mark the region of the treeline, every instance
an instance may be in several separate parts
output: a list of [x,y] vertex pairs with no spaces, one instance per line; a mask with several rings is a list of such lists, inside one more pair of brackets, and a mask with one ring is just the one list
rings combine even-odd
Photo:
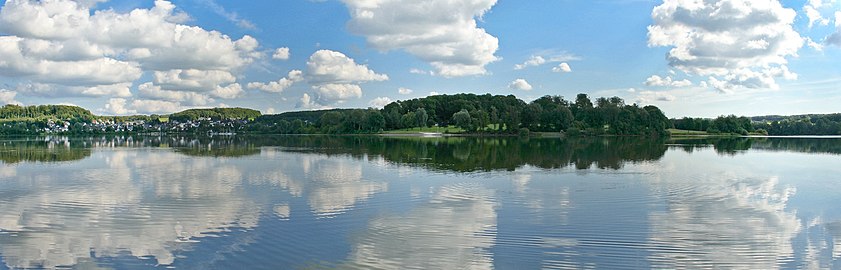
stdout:
[[257,133],[316,133],[335,134],[374,133],[383,131],[415,128],[456,126],[469,133],[513,134],[535,132],[565,132],[572,135],[600,135],[604,134],[623,135],[664,135],[671,124],[668,119],[659,108],[652,106],[627,105],[620,97],[598,98],[594,104],[586,94],[579,94],[574,101],[568,101],[559,96],[544,96],[528,104],[512,95],[505,96],[497,95],[455,94],[457,95],[439,95],[390,103],[380,110],[372,109],[350,109],[292,112],[275,115],[263,115],[245,129]]
[[714,119],[702,118],[692,118],[686,117],[679,119],[672,119],[673,125],[676,129],[695,131],[703,131],[711,133],[728,133],[746,135],[751,133],[765,135],[775,135],[779,136],[792,135],[841,135],[841,114],[832,114],[820,115],[813,114],[809,115],[781,116],[737,117],[733,115],[725,116],[721,116]]
[[746,135],[753,133],[768,134],[764,129],[756,129],[753,125],[751,119],[746,117],[738,117],[734,115],[729,115],[727,116],[720,116],[714,119],[704,118],[694,118],[686,117],[679,119],[672,119],[674,128],[682,130],[697,131],[707,132],[713,134],[719,134],[723,133],[728,134],[733,134]]
[[[163,122],[196,122],[202,120],[245,120],[242,126],[227,126],[225,130],[246,133],[271,134],[346,134],[375,133],[392,130],[433,127],[443,127],[445,131],[453,125],[468,133],[497,134],[527,134],[531,132],[564,132],[570,135],[666,135],[671,123],[659,108],[652,106],[641,107],[635,104],[628,105],[619,97],[597,98],[594,103],[586,94],[578,94],[573,102],[558,96],[545,96],[528,103],[511,95],[495,95],[457,94],[453,95],[439,95],[389,103],[382,109],[344,109],[282,113],[275,115],[261,115],[259,111],[241,108],[192,109],[168,115],[113,117],[97,117],[78,107],[64,106],[51,111],[45,109],[36,113],[12,107],[8,117],[13,118],[23,115],[34,116],[49,116],[70,122],[71,127],[67,133],[72,133],[78,122],[88,122],[92,119],[108,119],[120,123],[129,119],[144,120],[157,126],[143,126],[141,130],[172,128]],[[32,132],[43,129],[46,121],[42,123],[3,125],[8,130],[18,130]],[[180,132],[190,131],[180,129],[215,129],[213,125],[197,124],[178,128]],[[116,125],[114,129],[119,130],[122,126]]]
[[574,101],[568,101],[559,96],[545,96],[531,102],[527,103],[511,95],[501,96],[465,94],[441,95],[396,102],[387,105],[382,109],[386,122],[386,127],[390,129],[421,127],[432,125],[444,126],[455,125],[470,132],[515,133],[524,131],[582,133],[590,135],[612,134],[617,135],[663,135],[670,126],[670,122],[656,106],[626,105],[622,99],[617,97],[607,98],[597,98],[595,105],[586,94],[579,94]]
[[90,111],[80,107],[65,105],[52,105],[24,106],[10,104],[0,107],[0,120],[22,120],[26,119],[30,120],[45,119],[67,119],[79,121],[89,121],[94,119],[95,117]]
[[780,119],[765,119],[769,117],[757,117],[754,126],[768,131],[768,135],[841,135],[841,114],[835,114],[813,115],[802,115],[783,117]]
[[328,110],[289,112],[273,115],[264,115],[258,118],[244,127],[244,131],[250,133],[273,134],[354,134],[377,133],[385,130],[385,120],[380,110],[372,109],[332,109]]
[[169,120],[174,121],[194,121],[202,119],[219,120],[254,120],[262,114],[256,110],[244,108],[213,108],[211,109],[190,109],[172,114],[169,116]]

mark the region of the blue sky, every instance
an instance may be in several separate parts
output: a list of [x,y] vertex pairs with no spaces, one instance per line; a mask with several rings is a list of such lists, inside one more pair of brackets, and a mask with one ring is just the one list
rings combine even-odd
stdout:
[[825,113],[841,112],[841,43],[841,1],[713,0],[602,0],[586,1],[438,0],[416,1],[387,0],[263,1],[182,0],[164,1],[84,0],[8,1],[0,8],[0,104],[75,104],[105,115],[167,113],[194,107],[237,106],[257,109],[265,113],[324,108],[375,107],[391,101],[422,97],[432,94],[472,93],[513,94],[528,101],[544,95],[560,95],[570,99],[580,92],[594,97],[619,95],[629,103],[660,106],[670,117],[695,116]]

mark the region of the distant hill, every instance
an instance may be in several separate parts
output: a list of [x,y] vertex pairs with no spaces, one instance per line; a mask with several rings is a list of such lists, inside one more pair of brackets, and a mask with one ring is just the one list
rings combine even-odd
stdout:
[[758,116],[750,117],[751,121],[756,122],[764,122],[768,123],[787,120],[790,121],[799,121],[815,119],[821,119],[821,118],[829,120],[836,122],[841,122],[841,113],[836,113],[832,114],[812,114],[794,115],[786,116],[778,115],[774,115]]
[[270,123],[274,123],[279,122],[283,120],[290,122],[299,119],[305,122],[314,123],[318,121],[323,115],[327,113],[332,112],[344,113],[360,109],[330,109],[326,110],[302,111],[286,112],[278,114],[268,115],[263,115],[257,118],[258,122]]
[[92,114],[89,110],[76,106],[64,105],[50,105],[22,106],[8,104],[0,108],[0,120],[14,121],[17,120],[35,120],[58,119],[66,120],[69,119],[79,121],[88,121],[93,120],[96,116]]
[[256,110],[244,108],[213,108],[209,109],[191,109],[169,115],[169,119],[173,121],[178,121],[197,120],[201,118],[207,118],[215,120],[253,120],[261,116],[260,112]]

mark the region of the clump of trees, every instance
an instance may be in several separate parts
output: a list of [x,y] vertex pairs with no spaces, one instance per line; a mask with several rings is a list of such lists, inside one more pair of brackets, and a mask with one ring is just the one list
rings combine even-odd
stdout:
[[695,131],[704,131],[713,134],[717,134],[724,133],[746,135],[753,132],[762,133],[765,131],[756,129],[753,125],[751,119],[744,117],[738,117],[734,115],[729,115],[727,116],[720,116],[714,119],[685,117],[681,119],[673,119],[673,124],[676,129]]
[[21,120],[56,119],[82,121],[89,121],[95,118],[95,117],[90,111],[80,107],[65,105],[50,105],[22,106],[11,104],[0,107],[0,119],[15,120],[13,119]]
[[636,104],[628,105],[619,97],[597,98],[595,105],[586,94],[579,94],[574,102],[565,100],[562,96],[545,96],[531,102],[527,103],[511,95],[501,96],[466,94],[432,96],[424,98],[393,102],[381,109],[386,121],[386,129],[396,129],[420,127],[436,125],[441,126],[455,125],[470,132],[481,133],[517,133],[523,130],[545,132],[559,132],[563,131],[575,134],[599,135],[603,134],[626,135],[664,135],[671,124],[659,108],[652,106],[640,107]]
[[724,116],[720,116],[714,119],[685,117],[680,119],[672,119],[674,127],[678,129],[696,131],[705,131],[711,133],[728,133],[746,135],[752,133],[770,135],[841,135],[841,114],[809,114],[811,115],[779,116],[738,117],[734,115]]
[[830,114],[818,115],[813,114],[809,115],[801,115],[781,117],[780,116],[762,117],[754,117],[754,128],[766,130],[769,135],[841,135],[841,114]]
[[263,115],[245,127],[246,132],[281,134],[345,134],[376,133],[382,131],[437,126],[441,127],[456,126],[470,133],[517,134],[526,134],[530,132],[566,132],[571,135],[665,135],[672,124],[659,108],[652,106],[641,107],[635,104],[627,105],[620,97],[598,98],[594,104],[586,94],[579,94],[574,102],[565,100],[562,96],[544,96],[528,104],[512,95],[505,96],[497,95],[455,94],[457,95],[439,95],[390,103],[380,110],[372,109],[339,109],[282,113],[275,115]]

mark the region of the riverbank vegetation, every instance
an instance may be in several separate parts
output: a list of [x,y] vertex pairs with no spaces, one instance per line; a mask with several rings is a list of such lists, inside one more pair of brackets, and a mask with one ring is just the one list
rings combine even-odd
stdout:
[[738,117],[733,115],[725,116],[721,116],[713,119],[705,118],[692,118],[686,117],[679,119],[672,119],[673,126],[680,133],[694,133],[693,135],[703,134],[708,135],[730,134],[745,135],[770,135],[777,136],[800,135],[841,135],[841,114],[808,114],[810,115],[776,116]]
[[380,109],[338,109],[288,112],[263,116],[259,111],[243,108],[191,109],[167,115],[97,116],[85,109],[76,106],[56,105],[23,106],[11,105],[0,107],[0,135],[144,133],[179,134],[215,134],[219,133],[270,134],[391,134],[447,133],[493,135],[561,134],[566,136],[629,135],[635,136],[702,135],[841,135],[841,114],[823,115],[740,117],[732,115],[713,118],[692,118],[668,119],[658,107],[629,104],[617,97],[591,99],[585,94],[578,94],[574,100],[567,100],[560,96],[544,96],[528,103],[511,95],[496,95],[456,94],[452,95],[438,95],[393,102]]

